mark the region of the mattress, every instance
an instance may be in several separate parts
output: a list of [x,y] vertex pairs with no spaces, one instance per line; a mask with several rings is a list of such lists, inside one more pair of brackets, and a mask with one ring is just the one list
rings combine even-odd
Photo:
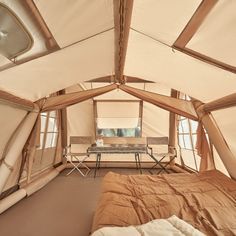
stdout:
[[156,176],[144,175],[122,175],[110,172],[104,177],[102,187],[102,194],[97,207],[93,222],[92,232],[100,228],[107,226],[120,226],[141,225],[155,219],[166,219],[174,215],[190,224],[194,227],[207,235],[236,235],[236,182],[219,172],[220,171],[208,171],[197,174],[187,174],[183,173],[173,174],[165,174]]

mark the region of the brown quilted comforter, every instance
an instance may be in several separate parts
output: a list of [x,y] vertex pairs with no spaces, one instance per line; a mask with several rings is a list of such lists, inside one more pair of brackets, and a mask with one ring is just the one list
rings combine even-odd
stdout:
[[174,215],[182,219],[207,235],[236,235],[236,181],[230,179],[218,171],[209,171],[198,174],[166,174],[157,176],[143,175],[121,175],[110,172],[104,177],[102,189],[102,195],[98,204],[94,218],[92,232],[104,226],[124,226],[144,224],[154,219],[167,218]]

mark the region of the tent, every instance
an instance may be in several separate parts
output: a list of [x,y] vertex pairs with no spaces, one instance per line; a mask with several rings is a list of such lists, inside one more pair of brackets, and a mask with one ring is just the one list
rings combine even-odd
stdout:
[[[142,136],[169,136],[169,145],[174,145],[179,150],[175,165],[180,169],[188,166],[198,171],[217,169],[236,180],[236,127],[235,123],[236,111],[236,66],[235,47],[236,30],[235,26],[236,18],[235,14],[236,2],[232,0],[184,0],[180,1],[162,0],[101,0],[97,1],[75,0],[47,0],[0,0],[0,123],[1,127],[0,144],[0,212],[4,211],[17,202],[41,188],[58,175],[67,165],[62,151],[68,144],[69,137],[74,135],[95,136],[98,129],[121,128],[135,128],[139,124]],[[194,157],[195,164],[188,160]],[[108,158],[108,166],[113,161]]]

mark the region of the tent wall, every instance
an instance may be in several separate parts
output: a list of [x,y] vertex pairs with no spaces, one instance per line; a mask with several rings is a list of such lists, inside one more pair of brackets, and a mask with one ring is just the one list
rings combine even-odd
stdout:
[[16,131],[12,137],[9,143],[9,149],[6,154],[3,161],[0,166],[0,193],[1,193],[6,183],[8,178],[13,170],[14,167],[18,157],[19,157],[21,153],[35,123],[39,113],[37,106],[35,106],[35,110],[27,114],[27,115],[23,121],[18,127]]
[[36,153],[34,158],[34,162],[32,168],[32,175],[33,175],[51,167],[54,165],[54,161],[56,152],[56,147],[52,148],[47,148],[43,150],[41,149],[36,150]]
[[16,129],[17,127],[24,118],[27,113],[26,111],[10,106],[3,104],[0,103],[0,114],[1,112],[0,119],[1,134],[0,137],[0,160],[3,158],[2,154],[3,156],[4,149],[11,136]]
[[[94,118],[93,111],[93,101],[94,100],[90,99],[85,101],[66,108],[67,112],[67,127],[68,145],[69,143],[69,137],[72,136],[94,136],[94,121],[93,116]],[[67,88],[66,88],[65,92],[68,93],[72,93],[82,91],[85,89],[80,84],[76,84]],[[89,90],[92,87],[88,87]]]
[[221,131],[229,147],[235,156],[236,159],[236,107],[233,107],[231,108],[219,110],[212,112],[213,116],[215,119],[219,128]]
[[230,177],[230,176],[221,159],[217,151],[214,147],[213,145],[213,156],[216,169],[220,171],[226,175]]
[[[169,112],[149,103],[145,102],[144,101],[143,110],[143,136],[168,136],[169,134]],[[171,90],[167,87],[160,84],[147,84],[149,83],[145,84],[145,90],[152,92],[157,93],[168,96],[170,96]]]
[[[0,114],[1,112],[0,119],[1,132],[0,139],[0,160],[2,160],[5,156],[7,152],[7,146],[10,139],[17,128],[23,120],[27,113],[27,111],[16,108],[15,107],[4,104],[0,104]],[[6,184],[3,189],[3,191],[5,191],[10,188],[14,186],[18,183],[19,173],[20,168],[22,160],[21,159],[21,154],[20,157],[19,157],[14,165],[13,171],[11,172],[9,177],[7,180]]]
[[90,100],[71,106],[67,108],[67,115],[68,119],[67,121],[68,133],[68,137],[73,136],[94,136],[94,123],[93,106],[93,102],[90,98]]
[[143,136],[145,137],[152,136],[156,137],[155,136],[161,137],[170,135],[169,134],[169,112],[157,107],[157,106],[144,102],[143,109],[143,127],[142,125],[143,132]]

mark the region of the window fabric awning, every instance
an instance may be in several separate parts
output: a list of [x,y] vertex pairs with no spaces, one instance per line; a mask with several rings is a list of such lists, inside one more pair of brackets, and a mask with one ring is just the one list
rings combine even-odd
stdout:
[[139,122],[139,109],[140,103],[139,101],[135,102],[110,102],[104,101],[106,102],[97,102],[97,124],[98,128],[111,128],[109,129],[116,128],[134,128],[138,126]]
[[138,126],[139,122],[139,118],[97,118],[97,127],[100,129],[110,129],[127,128],[134,128]]

